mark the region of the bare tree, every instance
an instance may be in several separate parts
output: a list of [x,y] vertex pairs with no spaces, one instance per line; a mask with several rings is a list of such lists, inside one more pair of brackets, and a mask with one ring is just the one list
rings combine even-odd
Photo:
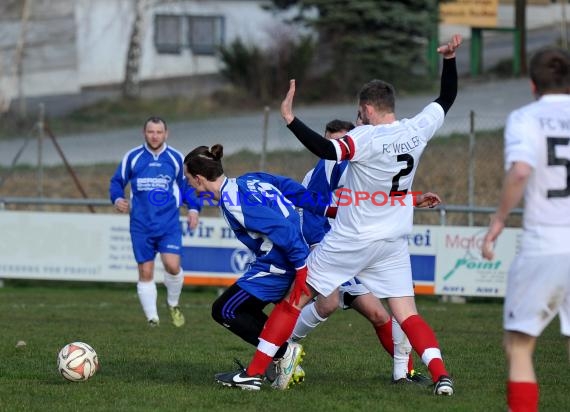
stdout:
[[[1,90],[0,91],[0,115],[8,111],[10,106],[11,98],[11,97]],[[0,52],[0,78],[4,77],[3,76],[3,55],[1,51]]]
[[17,77],[17,83],[19,106],[19,113],[20,119],[25,119],[27,116],[26,100],[23,94],[23,66],[24,52],[26,41],[27,26],[30,14],[30,4],[29,0],[24,0],[22,7],[22,14],[21,19],[20,34],[16,48],[16,53],[14,61],[14,71]]
[[126,98],[137,98],[140,94],[140,75],[139,71],[142,52],[142,42],[144,35],[144,22],[145,12],[149,5],[150,0],[134,0],[134,5],[135,17],[132,27],[127,55],[125,70],[125,75],[123,85],[123,96]]

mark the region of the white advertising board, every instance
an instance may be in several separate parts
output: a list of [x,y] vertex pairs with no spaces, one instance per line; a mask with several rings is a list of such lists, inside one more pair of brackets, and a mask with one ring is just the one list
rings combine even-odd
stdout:
[[[0,212],[0,278],[9,278],[125,282],[136,282],[138,278],[137,267],[132,250],[129,231],[129,217],[124,215],[21,212]],[[408,239],[416,294],[439,294],[473,296],[504,296],[507,272],[516,252],[520,229],[505,229],[496,246],[496,258],[492,261],[483,260],[480,253],[481,244],[486,228],[430,226],[416,225]],[[237,240],[223,219],[203,217],[195,230],[190,231],[185,220],[181,218],[182,234],[182,253],[181,260],[186,284],[220,286],[228,286],[245,271],[252,258],[251,252]],[[160,282],[163,278],[162,266],[157,255],[155,280]]]
[[441,227],[438,242],[436,273],[436,294],[471,296],[504,296],[508,271],[517,251],[518,240],[522,230],[505,228],[495,245],[495,258],[491,262],[482,258],[481,248],[487,228],[475,227]]
[[[0,239],[0,278],[17,278],[63,280],[129,282],[136,282],[138,278],[137,264],[134,259],[130,237],[128,215],[97,215],[66,213],[0,212],[0,225],[2,232]],[[233,282],[236,276],[244,271],[251,255],[227,227],[224,221],[218,218],[201,218],[199,225],[194,231],[189,231],[185,221],[180,221],[183,228],[183,244],[182,263],[186,276],[195,276],[199,279],[210,277],[216,281],[203,284]],[[163,275],[162,265],[157,255],[155,280],[162,281]]]
[[133,256],[128,227],[128,217],[124,216],[61,213],[13,212],[0,212],[0,225],[2,232],[0,239],[0,278],[18,278],[97,281],[136,281],[138,276],[136,263]]

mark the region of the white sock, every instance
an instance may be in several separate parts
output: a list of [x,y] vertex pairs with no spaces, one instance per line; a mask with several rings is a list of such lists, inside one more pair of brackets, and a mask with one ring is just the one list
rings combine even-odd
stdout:
[[164,284],[167,290],[167,302],[170,307],[178,306],[184,280],[182,268],[177,275],[172,275],[166,272],[164,274]]
[[295,342],[301,339],[306,337],[308,333],[318,326],[318,325],[323,322],[328,318],[322,318],[317,312],[315,307],[315,303],[314,301],[304,307],[303,308],[297,321],[291,336],[291,340]]
[[392,318],[392,332],[394,345],[393,374],[393,379],[398,380],[406,377],[408,370],[408,364],[409,358],[412,348],[410,342],[398,323],[395,318]]
[[138,296],[147,320],[155,319],[159,319],[157,311],[157,289],[156,285],[154,281],[147,282],[143,282],[139,281],[137,284],[137,290]]

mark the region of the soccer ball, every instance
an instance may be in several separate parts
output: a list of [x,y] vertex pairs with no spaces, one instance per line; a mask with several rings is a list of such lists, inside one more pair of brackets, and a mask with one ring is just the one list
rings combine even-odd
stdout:
[[98,356],[93,348],[88,344],[81,342],[74,342],[66,345],[61,349],[57,357],[58,371],[64,378],[70,381],[77,382],[85,381],[92,377],[99,368]]

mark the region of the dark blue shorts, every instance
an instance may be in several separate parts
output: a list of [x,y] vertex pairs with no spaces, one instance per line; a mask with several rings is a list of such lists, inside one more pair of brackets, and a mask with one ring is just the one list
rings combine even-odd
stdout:
[[295,271],[289,271],[282,273],[271,273],[265,265],[257,265],[255,262],[246,273],[237,280],[237,284],[251,295],[265,302],[279,302],[285,296],[289,289],[295,278]]
[[140,264],[148,261],[152,261],[156,258],[156,253],[164,253],[181,254],[182,242],[181,232],[177,231],[172,231],[159,236],[151,235],[139,232],[131,232],[131,238],[133,250],[136,262]]

